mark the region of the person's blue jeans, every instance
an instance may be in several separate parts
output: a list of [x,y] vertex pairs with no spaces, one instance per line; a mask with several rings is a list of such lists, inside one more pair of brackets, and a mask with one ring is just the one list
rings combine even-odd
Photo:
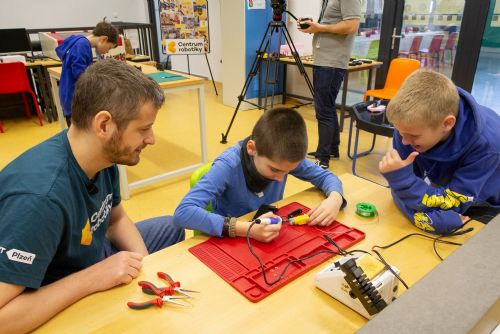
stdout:
[[313,66],[314,101],[316,116],[318,123],[318,134],[319,138],[315,158],[323,162],[328,162],[331,154],[338,154],[338,149],[340,142],[339,122],[337,116],[335,102],[341,85],[346,73],[346,69],[342,69],[330,67],[318,66]]
[[[173,224],[173,216],[161,216],[145,220],[137,223],[136,226],[140,233],[150,254],[170,246],[184,240],[185,238],[185,233],[183,228],[178,227]],[[103,258],[106,258],[120,251],[112,245],[109,240],[106,240],[103,251]]]

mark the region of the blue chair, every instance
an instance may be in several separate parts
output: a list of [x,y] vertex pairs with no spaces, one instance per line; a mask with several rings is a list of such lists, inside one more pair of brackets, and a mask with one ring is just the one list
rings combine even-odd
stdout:
[[[392,138],[394,131],[394,127],[388,121],[384,111],[380,113],[372,113],[367,110],[367,107],[373,102],[364,102],[353,105],[352,110],[348,142],[348,156],[352,161],[352,174],[385,187],[389,187],[388,186],[374,181],[357,174],[356,169],[356,163],[358,158],[367,155],[373,151],[377,135],[379,135]],[[358,153],[359,130],[362,130],[373,134],[373,137],[371,146],[368,150]],[[351,153],[352,132],[354,120],[356,123],[356,131],[354,141],[354,146],[352,154]],[[387,105],[388,101],[381,101],[382,105]]]

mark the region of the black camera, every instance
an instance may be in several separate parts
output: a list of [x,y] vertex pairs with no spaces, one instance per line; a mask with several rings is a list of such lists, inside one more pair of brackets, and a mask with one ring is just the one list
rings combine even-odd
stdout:
[[310,23],[309,25],[308,21],[312,21],[312,19],[310,18],[303,18],[299,21],[299,25],[301,29],[306,29],[310,27]]
[[276,21],[281,21],[283,12],[286,11],[286,0],[270,0],[270,5],[273,10],[273,20]]

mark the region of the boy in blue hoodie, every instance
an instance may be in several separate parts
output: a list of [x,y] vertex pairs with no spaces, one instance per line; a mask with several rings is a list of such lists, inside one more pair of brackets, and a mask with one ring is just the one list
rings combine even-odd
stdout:
[[500,212],[500,116],[487,107],[479,105],[470,94],[455,85],[445,76],[436,72],[420,70],[408,77],[395,97],[389,104],[387,110],[387,117],[394,125],[393,149],[388,152],[379,163],[379,169],[389,183],[395,203],[416,227],[434,234],[446,234],[461,226],[467,217],[487,222]]
[[71,121],[71,105],[76,81],[80,76],[93,62],[92,48],[95,48],[98,55],[106,54],[110,49],[115,48],[118,42],[118,31],[114,26],[109,23],[104,21],[99,22],[91,34],[87,36],[79,35],[73,35],[65,39],[61,45],[56,48],[56,53],[63,63],[59,89],[59,95],[60,101],[66,121],[69,127]]
[[[240,221],[235,218],[257,209],[263,204],[270,204],[282,199],[288,173],[302,180],[310,182],[325,193],[326,199],[310,211],[309,225],[327,226],[332,223],[341,208],[346,205],[342,192],[342,186],[340,180],[328,170],[324,170],[305,158],[307,151],[307,133],[304,120],[296,110],[288,108],[277,108],[266,112],[257,122],[250,137],[223,152],[213,163],[210,169],[196,184],[183,199],[174,213],[174,224],[186,228],[199,230],[209,235],[231,237],[241,237],[246,235],[250,222]],[[269,242],[278,236],[282,223],[274,225],[257,224],[250,230],[250,237],[263,242]],[[214,212],[209,212],[204,209],[211,202]]]

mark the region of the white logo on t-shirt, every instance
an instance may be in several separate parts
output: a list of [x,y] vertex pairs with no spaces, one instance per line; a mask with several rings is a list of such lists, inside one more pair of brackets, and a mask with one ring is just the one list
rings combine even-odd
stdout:
[[28,264],[32,264],[36,256],[36,254],[31,253],[15,249],[12,249],[6,252],[6,253],[8,257],[11,261],[14,261]]

